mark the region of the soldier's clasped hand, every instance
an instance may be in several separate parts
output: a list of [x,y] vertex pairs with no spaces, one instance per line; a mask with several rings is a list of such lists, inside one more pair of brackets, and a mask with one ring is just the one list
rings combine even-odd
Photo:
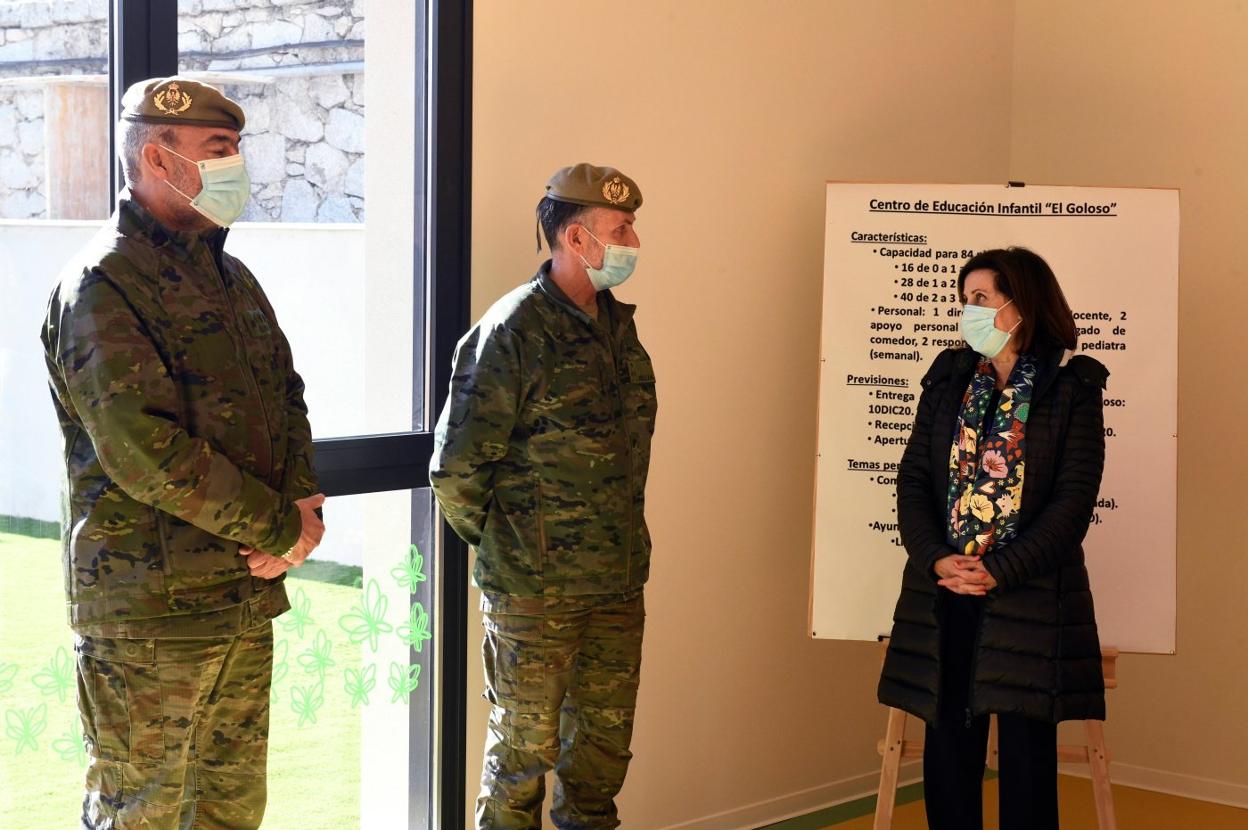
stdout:
[[325,528],[322,521],[315,511],[325,503],[325,497],[322,493],[294,501],[301,514],[302,528],[300,538],[294,547],[284,556],[275,555],[257,550],[248,546],[240,546],[239,555],[247,557],[247,563],[250,573],[254,576],[269,579],[275,578],[292,567],[299,567],[320,543],[323,537]]

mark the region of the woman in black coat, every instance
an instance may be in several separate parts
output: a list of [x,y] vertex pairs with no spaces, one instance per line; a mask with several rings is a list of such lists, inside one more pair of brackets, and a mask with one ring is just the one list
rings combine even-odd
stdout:
[[928,823],[933,830],[979,830],[982,826],[981,788],[985,763],[989,712],[999,716],[1001,830],[1055,830],[1058,826],[1056,775],[1056,723],[1069,719],[1105,719],[1105,708],[1099,641],[1082,545],[1096,502],[1104,461],[1102,393],[1108,372],[1096,359],[1071,355],[1077,344],[1073,315],[1048,264],[1027,249],[986,250],[966,263],[959,274],[963,335],[972,348],[942,351],[926,374],[914,428],[897,473],[897,509],[901,538],[908,556],[879,689],[879,702],[915,714],[926,722],[924,773]]

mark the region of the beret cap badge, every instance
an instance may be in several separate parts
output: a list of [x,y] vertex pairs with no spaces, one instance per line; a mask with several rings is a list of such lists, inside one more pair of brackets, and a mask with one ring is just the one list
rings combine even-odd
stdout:
[[193,102],[190,96],[182,90],[176,82],[165,89],[154,92],[152,101],[154,106],[163,113],[172,116],[179,115],[191,107]]
[[620,204],[624,202],[629,198],[631,191],[627,184],[623,182],[619,176],[618,175],[603,185],[602,192],[605,199],[612,204]]

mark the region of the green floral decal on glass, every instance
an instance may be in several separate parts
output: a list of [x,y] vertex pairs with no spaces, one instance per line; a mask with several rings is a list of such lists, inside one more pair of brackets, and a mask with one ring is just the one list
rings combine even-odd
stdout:
[[369,694],[376,686],[376,664],[370,664],[359,671],[348,668],[345,673],[344,689],[350,697],[350,703],[353,708],[369,704]]
[[291,691],[292,711],[299,716],[297,726],[301,727],[309,723],[313,724],[317,723],[316,712],[324,705],[323,684],[319,682],[308,687],[294,686]]
[[16,742],[15,755],[21,755],[25,749],[38,750],[37,738],[46,730],[47,724],[46,719],[47,707],[45,703],[27,710],[13,709],[8,710],[5,716],[6,726],[5,735]]
[[415,590],[416,586],[426,580],[423,557],[416,545],[411,544],[408,555],[405,561],[390,571],[400,588],[405,589],[410,592]]
[[298,661],[306,673],[316,673],[322,684],[329,669],[337,664],[331,657],[332,644],[323,630],[318,630],[312,646],[299,655]]
[[288,632],[294,631],[299,639],[304,639],[306,627],[313,622],[310,612],[311,606],[311,600],[306,595],[302,587],[296,589],[295,594],[291,602],[291,609],[278,618],[283,629]]
[[80,767],[86,766],[87,758],[79,721],[75,718],[71,723],[70,728],[66,731],[52,743],[52,748],[60,757],[63,761],[76,763]]
[[381,634],[393,631],[393,626],[384,619],[388,604],[388,599],[382,592],[376,579],[369,579],[366,589],[360,597],[356,608],[340,618],[339,625],[348,635],[352,643],[360,643],[367,640],[372,653],[377,652]]
[[55,694],[62,703],[66,702],[69,691],[75,685],[74,668],[67,651],[64,647],[59,647],[46,667],[31,678],[32,683],[46,696]]
[[275,640],[273,667],[271,683],[271,700],[275,701],[279,698],[278,686],[287,676],[289,672],[288,658],[289,652],[289,642],[284,639]]
[[16,664],[11,664],[0,662],[0,694],[4,694],[12,690],[19,668]]
[[389,685],[393,692],[390,702],[401,702],[407,705],[410,694],[419,686],[419,679],[421,667],[419,664],[405,666],[393,661],[390,665],[390,675],[388,681]]
[[397,629],[397,634],[404,643],[414,648],[418,652],[422,652],[424,643],[432,638],[429,628],[429,616],[421,603],[417,602],[411,606],[408,622]]

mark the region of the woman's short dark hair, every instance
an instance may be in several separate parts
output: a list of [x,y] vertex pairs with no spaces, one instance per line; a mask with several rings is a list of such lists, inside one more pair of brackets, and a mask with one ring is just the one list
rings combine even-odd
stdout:
[[536,209],[538,220],[549,247],[552,252],[560,247],[560,240],[561,232],[570,224],[574,223],[591,208],[586,206],[543,197],[539,202]]
[[1060,348],[1075,349],[1077,334],[1072,312],[1052,270],[1043,258],[1024,247],[984,250],[966,262],[960,270],[958,280],[958,298],[965,303],[964,285],[967,274],[984,269],[994,272],[996,289],[1013,301],[1022,319],[1014,338],[1020,351]]

